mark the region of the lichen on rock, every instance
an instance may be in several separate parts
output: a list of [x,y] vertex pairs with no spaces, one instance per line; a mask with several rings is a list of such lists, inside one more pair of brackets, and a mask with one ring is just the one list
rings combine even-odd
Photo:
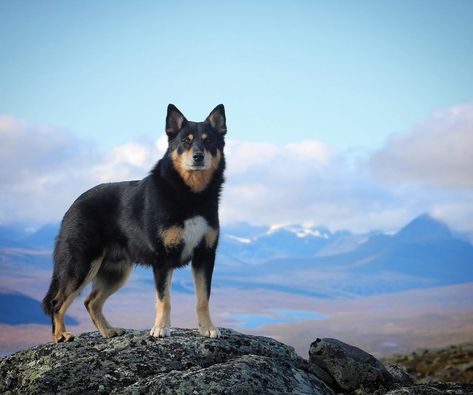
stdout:
[[61,393],[67,394],[112,393],[201,394],[205,393],[224,394],[275,394],[286,393],[332,395],[333,391],[320,379],[310,371],[308,363],[294,352],[293,348],[266,337],[244,335],[229,329],[222,329],[222,339],[211,339],[200,336],[197,331],[188,329],[173,329],[172,336],[167,338],[153,338],[145,331],[127,331],[123,336],[104,340],[97,332],[88,333],[77,336],[73,342],[60,344],[50,343],[19,352],[0,360],[0,393],[26,393],[30,394]]
[[96,332],[81,334],[71,343],[49,343],[31,348],[0,359],[0,394],[231,394],[288,394],[321,395],[349,394],[358,395],[374,394],[379,395],[416,395],[448,393],[454,395],[473,394],[473,384],[413,384],[412,378],[403,366],[393,364],[385,366],[373,356],[360,349],[335,339],[318,339],[310,345],[309,362],[297,355],[292,347],[267,337],[246,335],[229,329],[221,329],[222,338],[214,339],[200,336],[197,330],[173,328],[171,337],[161,338],[151,337],[147,331],[127,330],[123,336],[106,339]]

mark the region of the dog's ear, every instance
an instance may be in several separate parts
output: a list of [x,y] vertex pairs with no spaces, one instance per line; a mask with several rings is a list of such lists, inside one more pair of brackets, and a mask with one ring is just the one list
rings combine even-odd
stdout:
[[223,135],[227,132],[226,122],[225,109],[223,104],[220,104],[214,108],[206,119],[215,130]]
[[179,111],[177,107],[172,104],[169,104],[167,109],[166,124],[166,133],[170,139],[174,138],[176,135],[188,122],[184,115]]

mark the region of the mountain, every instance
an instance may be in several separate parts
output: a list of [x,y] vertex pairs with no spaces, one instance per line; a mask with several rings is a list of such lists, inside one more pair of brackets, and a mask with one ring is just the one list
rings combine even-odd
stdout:
[[33,230],[16,225],[10,226],[0,226],[0,247],[29,248],[38,248],[53,249],[55,238],[59,231],[59,224],[53,223],[55,224],[47,224],[36,230]]
[[219,251],[220,255],[226,257],[249,263],[256,263],[271,259],[287,257],[297,257],[314,256],[322,249],[330,244],[336,239],[348,232],[338,232],[333,234],[326,228],[317,228],[303,227],[299,225],[260,227],[254,227],[250,225],[239,224],[238,227],[223,227],[219,247]]
[[426,213],[413,220],[400,230],[396,235],[397,240],[410,243],[415,242],[430,241],[450,239],[449,240],[453,239],[452,233],[447,225],[435,219]]
[[[352,295],[371,295],[404,290],[462,283],[473,280],[473,246],[455,234],[445,224],[425,214],[416,218],[394,234],[388,235],[377,232],[359,235],[344,231],[333,232],[323,227],[312,228],[295,225],[264,227],[241,223],[222,228],[217,260],[217,269],[214,275],[214,287],[234,287],[251,290],[261,289],[313,297],[344,297]],[[26,232],[14,227],[10,234],[5,227],[0,228],[0,276],[16,277],[22,270],[32,273],[36,270],[42,270],[49,275],[52,266],[50,254],[59,225],[49,224],[33,232]],[[175,272],[175,291],[186,293],[194,292],[190,274],[185,270]],[[137,269],[140,278],[149,283],[151,278],[147,269]]]
[[21,239],[21,243],[25,246],[32,248],[48,248],[52,249],[54,245],[55,239],[59,231],[59,224],[47,224],[38,229],[36,232],[32,233]]
[[[447,226],[426,214],[415,219],[393,235],[375,234],[367,238],[365,242],[348,252],[337,254],[300,257],[289,257],[272,259],[251,267],[251,277],[261,282],[266,278],[278,279],[287,286],[297,287],[299,291],[306,289],[322,289],[357,295],[370,295],[403,290],[461,283],[473,281],[473,245],[454,236]],[[233,282],[237,273],[231,276]]]
[[349,252],[355,249],[360,245],[366,242],[372,235],[368,234],[353,234],[349,232],[337,232],[337,237],[333,237],[327,245],[323,247],[317,252],[317,256],[328,256],[340,254]]
[[24,228],[18,225],[13,225],[9,226],[3,225],[0,228],[0,247],[13,247],[17,245],[19,240],[27,234]]
[[365,268],[368,270],[394,271],[408,275],[422,276],[436,278],[445,284],[465,281],[473,278],[473,246],[464,240],[454,237],[446,225],[427,215],[422,215],[412,221],[395,234],[391,236],[379,235],[371,238],[351,254],[350,259],[361,259],[365,257],[374,257],[373,262]]
[[[258,325],[284,325],[286,319],[296,324],[308,320],[315,320],[306,313],[322,304],[326,306],[348,304],[361,296],[379,295],[411,290],[420,293],[427,287],[433,296],[437,287],[473,282],[473,246],[449,230],[446,225],[424,214],[415,219],[394,234],[373,233],[358,235],[347,232],[332,232],[323,228],[311,228],[299,226],[260,227],[244,224],[223,228],[212,286],[221,309],[233,312],[226,319],[245,327],[256,321]],[[0,292],[0,324],[10,329],[13,339],[19,327],[14,325],[33,323],[49,325],[49,318],[42,315],[39,299],[45,294],[51,277],[52,265],[51,253],[55,232],[54,226],[47,226],[35,232],[27,232],[17,228],[9,240],[4,236],[0,241],[0,287],[8,285],[8,292]],[[138,266],[134,271],[130,281],[120,292],[131,305],[141,303],[154,294],[152,269]],[[180,299],[187,299],[195,293],[191,271],[189,267],[173,272],[173,295]],[[452,310],[465,300],[460,298],[453,302],[446,300],[445,305],[451,304]],[[383,307],[377,302],[368,307],[368,312]],[[234,295],[240,295],[244,302],[239,306],[239,299]],[[396,299],[397,294],[385,298]],[[431,305],[435,302],[425,300]],[[302,300],[304,307],[299,307]]]
[[[43,314],[40,301],[39,301],[19,292],[0,287],[0,324],[16,325],[31,324],[37,324],[50,325],[50,318]],[[75,319],[67,315],[64,322],[68,325],[76,325],[79,323]]]

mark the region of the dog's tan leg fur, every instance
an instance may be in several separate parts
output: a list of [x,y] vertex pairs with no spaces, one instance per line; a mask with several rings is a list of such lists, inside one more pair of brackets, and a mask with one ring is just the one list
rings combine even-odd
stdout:
[[158,292],[156,294],[156,316],[154,325],[150,332],[150,335],[156,337],[166,337],[170,336],[171,320],[170,316],[171,312],[171,298],[170,291],[172,283],[172,269],[167,273],[166,284],[163,298],[161,299]]
[[54,329],[53,340],[56,342],[67,342],[73,340],[74,336],[71,332],[67,332],[64,321],[66,311],[79,292],[74,292],[68,296],[62,305],[59,311],[53,315],[54,325]]
[[71,332],[67,332],[64,321],[67,309],[76,297],[82,290],[96,275],[99,270],[103,260],[103,255],[99,258],[98,258],[91,263],[91,267],[85,279],[81,285],[75,290],[70,293],[65,299],[57,313],[53,313],[54,327],[53,341],[58,342],[67,342],[73,340],[74,336]]
[[195,284],[196,298],[197,298],[196,309],[198,321],[199,331],[201,335],[206,336],[212,338],[217,338],[221,336],[219,329],[214,326],[211,319],[209,308],[208,290],[207,290],[205,274],[203,270],[195,270],[193,267],[193,275]]
[[103,315],[103,306],[106,300],[126,282],[130,274],[132,268],[132,264],[122,264],[122,277],[117,281],[113,283],[108,283],[106,277],[102,278],[99,273],[94,280],[92,291],[85,301],[84,303],[94,324],[104,338],[108,338],[122,335],[125,331],[120,328],[116,328],[111,326]]

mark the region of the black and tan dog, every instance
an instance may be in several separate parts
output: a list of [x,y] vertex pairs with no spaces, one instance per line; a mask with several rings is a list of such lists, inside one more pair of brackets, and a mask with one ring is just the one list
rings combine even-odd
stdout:
[[170,104],[167,111],[166,128],[169,144],[167,151],[148,176],[139,181],[129,181],[99,185],[82,194],[72,205],[63,218],[54,253],[54,270],[49,290],[43,301],[44,312],[52,317],[53,339],[57,342],[72,340],[74,335],[66,331],[64,320],[66,311],[76,296],[89,282],[93,282],[92,290],[86,299],[85,305],[94,324],[104,337],[112,337],[124,333],[122,329],[112,327],[103,316],[102,308],[106,299],[121,287],[126,281],[134,263],[149,265],[153,270],[157,296],[155,322],[151,332],[152,336],[161,337],[170,336],[170,289],[173,269],[188,264],[191,259],[197,299],[196,308],[200,333],[205,336],[220,337],[219,331],[212,322],[209,311],[209,301],[212,277],[219,234],[218,208],[225,164],[223,151],[226,126],[224,106],[219,104],[203,122],[189,122],[174,105]]

